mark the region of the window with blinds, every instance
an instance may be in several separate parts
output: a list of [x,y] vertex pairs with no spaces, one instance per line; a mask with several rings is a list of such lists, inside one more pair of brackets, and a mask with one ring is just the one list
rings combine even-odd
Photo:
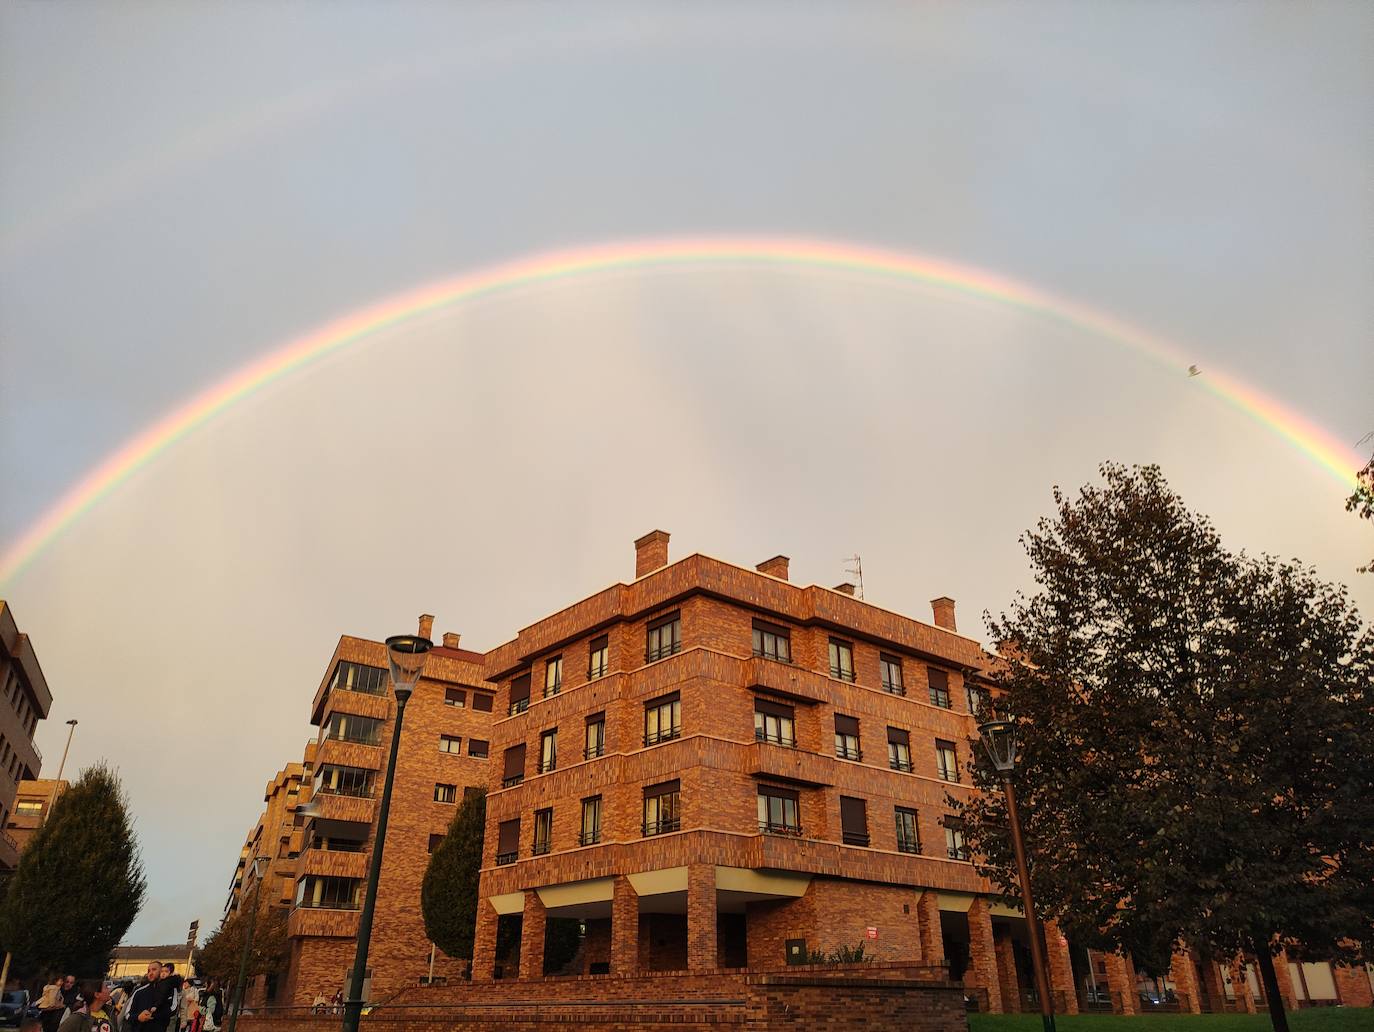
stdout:
[[531,680],[531,676],[528,672],[513,679],[511,683],[508,710],[508,715],[512,715],[526,711],[529,705]]
[[681,827],[679,806],[680,796],[680,780],[674,780],[646,787],[644,791],[642,834],[647,837],[666,833],[679,831]]
[[862,760],[862,753],[860,748],[859,725],[857,718],[840,714],[835,714],[835,753],[838,758],[857,761]]
[[843,844],[867,847],[870,842],[867,825],[866,802],[860,798],[840,796],[840,807],[842,838]]
[[767,699],[755,698],[755,740],[792,748],[796,747],[794,712],[793,707]]
[[520,832],[520,819],[516,818],[500,822],[498,826],[498,840],[495,860],[496,864],[501,865],[513,863],[518,859]]
[[520,784],[524,778],[526,747],[525,743],[520,743],[505,750],[503,764],[502,788],[511,787]]
[[890,769],[908,772],[913,770],[910,751],[909,732],[903,729],[888,727],[887,732],[889,763]]

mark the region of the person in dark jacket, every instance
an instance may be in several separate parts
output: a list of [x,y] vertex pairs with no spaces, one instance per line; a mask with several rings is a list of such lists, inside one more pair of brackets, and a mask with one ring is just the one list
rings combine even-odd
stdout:
[[170,986],[163,986],[161,976],[162,970],[160,965],[155,962],[149,964],[147,978],[133,993],[129,1006],[129,1017],[125,1029],[134,1032],[165,1032],[171,1016],[171,1001]]
[[65,976],[61,984],[60,994],[65,1008],[70,1011],[78,1010],[78,1001],[82,998],[78,988],[75,976],[70,974]]

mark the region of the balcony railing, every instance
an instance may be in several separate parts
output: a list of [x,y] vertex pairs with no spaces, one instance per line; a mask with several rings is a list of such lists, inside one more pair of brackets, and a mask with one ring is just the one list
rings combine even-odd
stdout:
[[942,691],[930,690],[929,697],[930,704],[947,709],[951,708],[951,703],[949,694],[947,690]]
[[680,738],[681,732],[680,725],[674,725],[674,726],[651,733],[645,733],[643,741],[644,746],[648,746]]
[[601,833],[599,828],[593,830],[581,832],[579,836],[579,845],[586,846],[600,843],[601,839]]
[[546,761],[541,761],[538,767],[538,773],[543,774],[554,771],[557,767],[556,759],[551,759]]
[[350,788],[321,785],[314,788],[313,795],[349,797],[354,798],[373,798],[376,787],[372,785]]
[[900,696],[906,696],[906,690],[904,685],[896,682],[884,681],[881,686],[883,691]]
[[837,758],[855,761],[862,761],[862,750],[857,747],[852,747],[837,745],[835,752]]
[[913,765],[910,759],[890,758],[889,765],[891,769],[904,772],[913,772]]
[[551,685],[545,685],[543,692],[543,697],[548,698],[556,695],[561,692],[562,682],[561,680]]
[[655,649],[646,649],[645,658],[645,663],[651,663],[678,653],[681,651],[681,642],[674,643],[660,646]]
[[604,755],[605,751],[604,741],[594,746],[586,746],[583,751],[584,760],[589,760],[594,758],[598,758]]
[[796,740],[794,736],[788,736],[781,734],[771,734],[761,729],[755,728],[755,741],[764,742],[778,745],[789,748],[796,748]]
[[373,696],[385,696],[387,692],[386,682],[382,682],[373,687],[364,687],[356,684],[351,685],[343,683],[339,683],[332,686],[335,690],[345,691],[357,694],[361,694]]
[[960,783],[960,776],[957,769],[953,770],[946,768],[940,768],[938,772],[940,779],[944,780],[948,782],[956,783]]
[[755,649],[752,653],[754,657],[767,659],[773,661],[791,665],[792,661],[790,654],[784,655],[766,650]]
[[855,683],[855,675],[853,670],[847,670],[833,666],[830,667],[830,677],[839,680],[849,683]]
[[531,855],[536,856],[548,854],[551,847],[549,841],[535,841],[531,848]]
[[783,823],[776,823],[769,821],[759,822],[759,829],[761,833],[796,837],[801,837],[803,831],[799,825],[791,825]]
[[308,900],[301,900],[294,905],[299,909],[310,909],[352,911],[359,910],[361,906],[360,902],[344,901],[334,901],[322,900],[318,901]]
[[969,861],[969,852],[967,847],[949,846],[947,848],[948,858],[952,860]]
[[919,841],[898,838],[897,843],[897,848],[899,852],[911,854],[920,854],[920,846]]
[[325,737],[324,741],[334,741],[371,746],[377,746],[381,744],[381,733],[368,734],[332,733]]
[[870,835],[866,832],[843,831],[842,836],[843,844],[867,847],[870,843]]
[[524,773],[503,778],[502,783],[503,788],[513,787],[522,783],[524,779]]
[[508,716],[512,716],[526,711],[529,706],[529,699],[525,698],[511,702],[508,707]]
[[518,858],[518,851],[511,851],[509,852],[498,852],[495,857],[495,863],[498,865],[507,865],[515,863]]
[[644,822],[642,826],[642,832],[645,837],[680,831],[682,819],[675,817],[651,822]]

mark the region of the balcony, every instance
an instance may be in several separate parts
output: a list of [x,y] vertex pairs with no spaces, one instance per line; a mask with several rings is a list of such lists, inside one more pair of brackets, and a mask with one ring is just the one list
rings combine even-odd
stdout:
[[802,828],[798,825],[792,825],[770,822],[759,822],[759,833],[797,837],[802,837]]
[[373,820],[374,802],[372,798],[328,793],[321,793],[312,800],[314,821],[328,821],[354,825],[370,826]]
[[681,730],[680,725],[675,725],[669,728],[663,729],[653,733],[645,734],[643,738],[643,743],[645,747],[657,744],[663,742],[675,740],[681,737]]
[[[352,852],[317,849],[310,849],[305,852],[298,861],[298,876],[315,875],[356,879],[360,881],[368,876],[369,854],[362,852]],[[338,905],[335,909],[348,909]]]
[[357,938],[359,911],[355,903],[345,906],[303,905],[294,906],[288,915],[287,929],[289,937]]
[[674,832],[681,831],[681,818],[675,817],[656,821],[644,822],[642,826],[642,833],[644,837],[649,837]]
[[781,734],[771,734],[761,729],[755,728],[755,741],[768,743],[778,745],[782,747],[796,749],[796,744],[795,737]]
[[318,744],[316,764],[317,769],[326,766],[337,766],[354,767],[378,771],[382,768],[383,758],[380,745],[349,741],[341,738],[326,738]]
[[830,757],[771,742],[757,741],[749,747],[746,770],[754,777],[766,777],[809,786],[829,786],[834,784],[834,762]]

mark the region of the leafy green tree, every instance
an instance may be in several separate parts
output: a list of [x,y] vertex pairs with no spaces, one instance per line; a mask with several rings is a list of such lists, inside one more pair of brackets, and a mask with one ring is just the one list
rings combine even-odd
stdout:
[[87,768],[76,782],[56,800],[48,818],[30,839],[0,903],[0,943],[13,954],[13,973],[20,978],[32,978],[50,969],[97,977],[108,969],[108,957],[135,919],[144,900],[146,882],[121,784],[113,771],[103,764]]
[[[1355,513],[1361,518],[1374,522],[1374,455],[1370,460],[1356,475],[1356,485],[1354,491],[1346,500],[1346,509]],[[1360,573],[1374,573],[1374,559],[1359,569]]]
[[[203,976],[216,978],[232,990],[238,976],[250,912],[242,908],[224,920],[197,952],[195,958],[197,972]],[[272,905],[262,907],[253,930],[253,938],[246,975],[250,976],[284,972],[289,964],[289,938],[287,934],[287,908]]]
[[478,899],[478,879],[482,857],[485,815],[485,792],[475,792],[465,796],[444,838],[431,854],[422,885],[421,904],[427,937],[451,958],[472,958]]
[[[1130,952],[1146,973],[1163,974],[1179,941],[1221,959],[1249,950],[1258,956],[1276,1029],[1287,1029],[1271,955],[1298,942],[1308,955],[1355,962],[1370,955],[1374,917],[1374,634],[1363,627],[1343,588],[1323,583],[1303,566],[1227,552],[1209,520],[1188,510],[1157,468],[1107,465],[1100,470],[1106,484],[1086,486],[1073,498],[1055,489],[1056,512],[1022,537],[1037,587],[988,624],[1006,659],[993,676],[1004,694],[998,707],[1016,720],[1021,751],[1015,775],[1037,906],[1081,943]],[[975,744],[975,782],[987,790],[964,807],[966,834],[987,873],[1011,896],[1018,893],[998,777]]]

